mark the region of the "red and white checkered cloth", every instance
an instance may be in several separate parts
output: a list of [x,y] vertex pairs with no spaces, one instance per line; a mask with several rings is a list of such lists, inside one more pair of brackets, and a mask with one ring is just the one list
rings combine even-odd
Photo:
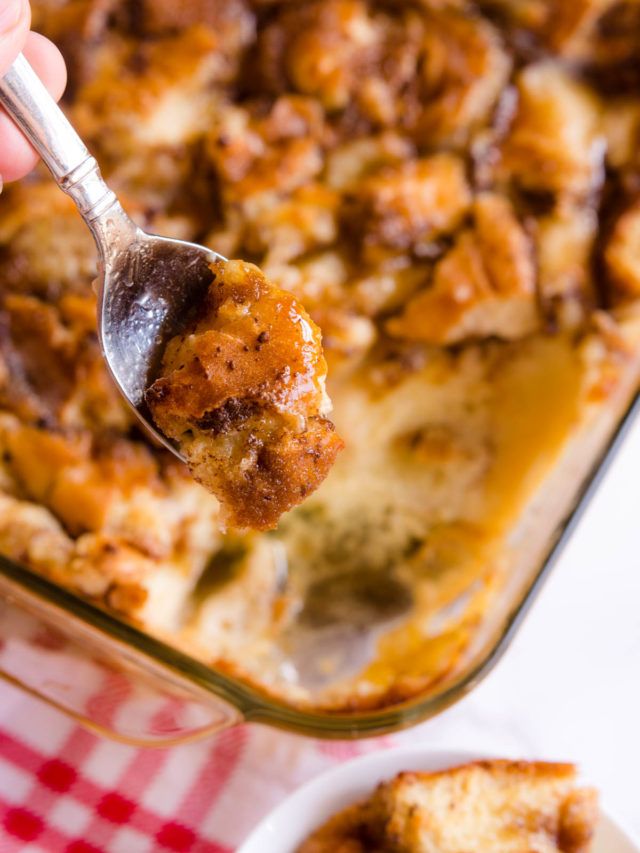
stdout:
[[[392,744],[390,737],[358,742],[321,742],[257,726],[241,726],[206,740],[172,748],[140,749],[105,740],[81,728],[51,708],[8,685],[0,684],[0,853],[147,853],[154,850],[163,853],[232,853],[260,819],[295,787],[333,764],[359,754]],[[93,699],[102,703],[102,721],[116,713],[119,704],[106,693]]]

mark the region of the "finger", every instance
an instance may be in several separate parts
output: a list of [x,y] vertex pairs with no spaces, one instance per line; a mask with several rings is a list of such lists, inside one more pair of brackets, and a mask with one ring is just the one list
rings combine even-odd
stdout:
[[[0,174],[5,182],[15,180],[22,177],[30,171],[38,161],[39,157],[10,118],[4,111],[0,111]],[[66,68],[60,52],[49,40],[36,33],[29,33],[24,48],[24,53],[38,75],[54,98],[58,100],[63,93],[66,83]]]
[[0,0],[0,74],[4,73],[22,49],[28,34],[30,25],[30,8],[28,0]]
[[24,54],[38,75],[43,81],[49,91],[57,101],[62,95],[65,89],[67,80],[67,72],[63,57],[57,47],[48,39],[38,33],[29,32],[24,49]]

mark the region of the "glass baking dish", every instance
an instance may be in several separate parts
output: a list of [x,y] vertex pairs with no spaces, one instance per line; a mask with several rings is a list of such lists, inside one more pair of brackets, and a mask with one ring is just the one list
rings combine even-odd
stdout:
[[599,435],[599,443],[591,464],[573,488],[571,498],[542,542],[536,541],[538,558],[508,591],[496,611],[491,630],[485,632],[462,670],[442,680],[426,694],[382,710],[347,713],[320,713],[297,709],[211,667],[124,622],[15,563],[0,557],[0,675],[94,730],[114,738],[139,745],[167,745],[193,739],[244,722],[260,722],[320,738],[356,738],[376,735],[405,728],[441,712],[476,686],[504,653],[609,461],[640,406],[640,395],[635,394],[623,413]]

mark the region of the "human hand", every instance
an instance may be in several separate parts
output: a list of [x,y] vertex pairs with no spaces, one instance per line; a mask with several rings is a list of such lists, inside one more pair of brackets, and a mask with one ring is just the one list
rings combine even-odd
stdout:
[[[0,77],[6,72],[18,55],[22,50],[36,72],[54,98],[58,100],[64,91],[66,80],[66,68],[61,55],[57,49],[49,40],[38,34],[29,31],[31,18],[29,0],[0,0]],[[35,165],[39,158],[33,149],[5,112],[0,109],[0,178],[5,181],[15,180],[27,174]]]

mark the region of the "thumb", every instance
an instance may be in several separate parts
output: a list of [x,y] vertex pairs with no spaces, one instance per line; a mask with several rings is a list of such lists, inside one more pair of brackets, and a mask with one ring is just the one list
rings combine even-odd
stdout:
[[22,49],[29,31],[30,23],[30,8],[28,0],[0,0],[0,75],[5,73]]

